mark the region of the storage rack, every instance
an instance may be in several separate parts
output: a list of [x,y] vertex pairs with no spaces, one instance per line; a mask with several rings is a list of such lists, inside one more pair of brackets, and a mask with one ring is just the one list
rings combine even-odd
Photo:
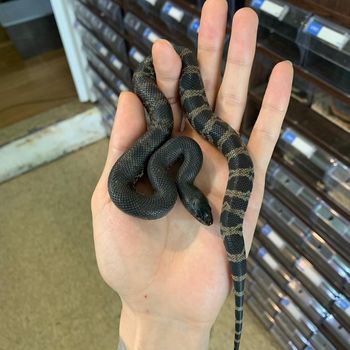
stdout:
[[284,349],[348,349],[350,345],[350,163],[350,116],[335,113],[336,106],[340,106],[346,113],[350,113],[350,10],[345,1],[281,0],[250,0],[245,3],[255,9],[259,16],[259,28],[257,50],[242,129],[243,134],[249,136],[258,114],[269,75],[274,64],[285,59],[292,60],[295,70],[292,97],[280,137],[267,173],[266,190],[249,261],[248,303],[274,335]]
[[189,1],[141,0],[128,1],[102,0],[71,0],[76,18],[75,27],[80,33],[86,58],[88,63],[87,70],[92,78],[92,88],[96,95],[99,104],[105,113],[105,120],[109,129],[113,121],[117,99],[120,92],[131,88],[131,76],[136,67],[145,57],[151,53],[151,48],[154,41],[159,38],[165,38],[176,44],[186,45],[192,48],[196,46],[200,9],[204,1],[200,0]]
[[[246,111],[241,132],[248,137],[258,113],[270,71],[276,62],[285,59],[293,60],[295,70],[293,95],[283,128],[267,174],[266,192],[248,264],[247,303],[276,338],[284,349],[347,349],[350,343],[350,147],[349,139],[350,123],[335,116],[333,109],[349,107],[350,39],[350,11],[345,0],[332,1],[296,0],[250,0],[245,3],[257,11],[260,19],[257,52],[251,80]],[[185,46],[196,47],[202,1],[166,0],[72,0],[77,20],[76,27],[81,35],[95,94],[106,116],[106,123],[110,126],[113,120],[118,93],[131,88],[131,76],[137,65],[150,53],[153,42],[160,37]],[[230,30],[228,24],[225,49],[226,56]]]

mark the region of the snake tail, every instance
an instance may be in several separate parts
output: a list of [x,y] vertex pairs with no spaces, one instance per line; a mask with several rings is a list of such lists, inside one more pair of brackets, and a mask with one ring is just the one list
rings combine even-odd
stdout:
[[243,234],[243,220],[252,188],[254,174],[252,161],[245,146],[238,133],[216,115],[209,106],[197,61],[192,51],[186,48],[175,46],[175,49],[182,59],[183,64],[179,83],[181,103],[188,116],[188,120],[195,130],[218,149],[227,159],[229,171],[229,176],[222,209],[220,221],[221,225],[220,229],[231,270],[234,288],[235,308],[235,330],[234,349],[239,350],[243,320],[244,288],[247,271],[246,262],[246,257]]

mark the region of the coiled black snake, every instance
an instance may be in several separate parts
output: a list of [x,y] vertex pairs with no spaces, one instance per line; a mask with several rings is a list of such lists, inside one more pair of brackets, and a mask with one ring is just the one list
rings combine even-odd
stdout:
[[[148,113],[147,124],[147,132],[128,150],[120,157],[111,170],[108,181],[109,194],[116,206],[128,214],[146,219],[157,219],[167,214],[175,204],[178,192],[186,208],[201,222],[208,225],[212,223],[211,210],[206,198],[193,184],[194,179],[201,168],[202,154],[196,142],[188,137],[179,137],[170,139],[173,127],[173,117],[171,108],[167,100],[157,86],[151,57],[147,57],[140,65],[133,77],[134,91],[141,99]],[[229,169],[229,176],[220,219],[221,231],[232,274],[235,297],[235,350],[239,349],[242,328],[243,314],[244,288],[246,273],[246,258],[243,235],[243,220],[252,188],[253,176],[253,164],[246,147],[237,133],[229,125],[214,114],[208,103],[196,58],[190,49],[178,46],[173,46],[182,59],[182,67],[179,83],[179,92],[182,106],[189,121],[195,130],[218,149],[227,158]],[[152,195],[147,196],[136,191],[135,184],[146,170],[154,191]],[[178,171],[175,184],[167,174],[167,169],[179,159],[183,161]]]

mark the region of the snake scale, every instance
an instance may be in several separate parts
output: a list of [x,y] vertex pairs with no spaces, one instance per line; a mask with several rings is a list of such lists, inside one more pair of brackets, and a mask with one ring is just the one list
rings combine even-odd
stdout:
[[[108,188],[110,196],[115,205],[127,214],[147,219],[157,219],[167,214],[175,204],[177,192],[188,211],[204,224],[210,225],[213,221],[210,207],[204,195],[192,184],[202,165],[202,155],[199,147],[195,141],[184,136],[171,138],[173,127],[173,117],[171,107],[165,97],[156,85],[156,79],[151,55],[140,64],[133,77],[133,89],[143,103],[147,112],[147,132],[119,158],[111,170],[108,181]],[[183,110],[192,127],[205,139],[215,146],[227,159],[229,170],[228,180],[220,220],[220,230],[226,250],[233,280],[235,303],[235,330],[234,349],[239,350],[243,319],[244,286],[246,275],[246,258],[243,234],[243,220],[252,188],[253,176],[253,164],[246,147],[237,132],[215,114],[209,106],[196,57],[190,49],[173,45],[183,62],[179,82],[179,93]],[[153,189],[153,194],[146,195],[136,191],[135,184],[146,171]],[[174,182],[167,173],[167,169],[178,160],[182,161]]]

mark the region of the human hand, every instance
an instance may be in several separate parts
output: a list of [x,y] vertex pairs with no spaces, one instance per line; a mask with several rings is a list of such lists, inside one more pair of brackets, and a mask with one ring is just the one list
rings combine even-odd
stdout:
[[[225,250],[219,231],[219,218],[228,176],[227,161],[215,148],[205,141],[187,124],[183,133],[193,138],[200,144],[204,157],[203,167],[195,183],[207,196],[213,210],[214,224],[210,227],[202,226],[187,212],[179,201],[166,217],[155,221],[147,221],[128,216],[115,207],[111,201],[107,189],[107,179],[113,164],[145,131],[143,107],[138,97],[129,91],[120,95],[115,124],[112,131],[106,164],[92,199],[92,208],[96,254],[99,268],[104,280],[120,295],[123,305],[120,328],[120,333],[128,349],[136,349],[141,342],[143,350],[157,348],[170,349],[174,348],[203,349],[208,345],[209,332],[231,288],[230,273]],[[226,0],[207,0],[203,8],[198,43],[198,59],[208,99],[215,112],[235,129],[239,130],[246,102],[249,77],[255,52],[257,24],[257,15],[250,9],[239,10],[234,16],[231,39],[224,76],[221,80],[220,71],[226,24],[227,6]],[[292,77],[292,65],[286,61],[276,65],[273,69],[260,112],[248,143],[248,149],[253,161],[255,174],[253,189],[244,220],[243,228],[246,250],[248,255],[261,204],[264,188],[266,170],[274,148],[289,101]],[[158,85],[170,102],[174,116],[174,134],[179,134],[181,111],[178,96],[178,80],[181,68],[181,60],[171,46],[163,39],[154,44],[152,52]]]

